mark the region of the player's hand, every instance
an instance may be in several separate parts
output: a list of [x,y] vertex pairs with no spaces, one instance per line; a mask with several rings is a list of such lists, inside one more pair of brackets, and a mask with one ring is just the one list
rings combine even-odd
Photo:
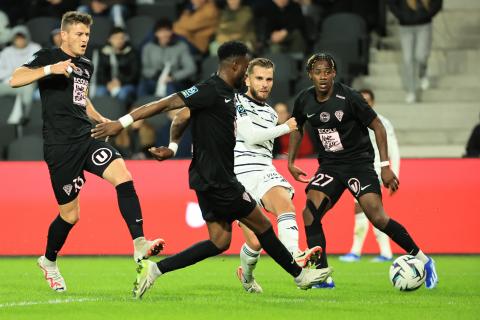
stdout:
[[297,167],[292,165],[293,166],[289,166],[288,168],[291,174],[295,179],[296,180],[303,183],[307,183],[311,180],[305,178],[307,175],[304,171]]
[[160,146],[162,147],[152,147],[147,150],[153,155],[153,156],[156,160],[161,161],[166,160],[173,157],[174,155],[174,151],[164,146]]
[[77,69],[77,68],[74,63],[71,62],[71,58],[67,60],[58,62],[58,63],[51,65],[51,69],[50,69],[52,74],[63,74],[67,77],[69,77],[71,72],[74,70],[72,69]]
[[111,122],[100,123],[95,126],[91,131],[91,136],[96,139],[104,138],[108,136],[114,136],[118,134],[123,128],[119,121],[109,121]]
[[296,119],[293,117],[290,118],[284,123],[287,124],[290,129],[290,133],[291,132],[298,130]]
[[382,167],[381,172],[381,176],[383,183],[385,187],[390,189],[390,194],[394,193],[398,190],[399,186],[399,180],[389,166],[385,166],[387,167]]

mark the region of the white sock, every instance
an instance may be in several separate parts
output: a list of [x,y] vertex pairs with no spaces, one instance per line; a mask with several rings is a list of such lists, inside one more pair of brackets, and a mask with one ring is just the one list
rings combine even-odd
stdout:
[[425,265],[429,260],[429,258],[420,250],[415,257],[416,258],[423,262]]
[[368,232],[369,225],[369,221],[366,216],[362,211],[361,213],[355,214],[355,222],[353,238],[353,243],[350,252],[355,254],[359,256],[361,255],[362,250],[365,239]]
[[159,277],[159,276],[163,274],[162,273],[159,269],[157,264],[155,262],[155,266],[152,268],[153,274],[155,278],[155,279]]
[[390,240],[388,236],[385,233],[374,227],[373,227],[376,238],[376,240],[379,246],[381,256],[391,259],[392,257],[392,253],[390,244]]
[[299,233],[297,224],[296,220],[296,216],[294,212],[281,213],[277,218],[278,233],[279,239],[286,248],[292,255],[299,251],[298,243],[299,241]]
[[246,280],[247,281],[251,281],[253,277],[253,272],[260,256],[260,251],[256,251],[252,249],[245,243],[244,243],[240,251],[240,260],[243,271],[243,275]]

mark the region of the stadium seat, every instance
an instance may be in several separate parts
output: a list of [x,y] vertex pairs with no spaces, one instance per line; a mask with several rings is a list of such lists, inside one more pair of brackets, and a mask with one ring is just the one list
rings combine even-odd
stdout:
[[199,80],[206,80],[216,72],[218,68],[218,57],[214,56],[208,56],[202,61],[201,66],[201,73],[200,75],[201,79]]
[[14,106],[15,98],[14,96],[0,96],[0,125],[6,125],[9,117],[12,111]]
[[39,44],[43,47],[52,47],[51,36],[51,31],[56,28],[60,28],[60,21],[58,18],[50,17],[37,17],[29,20],[26,25],[30,33],[31,39],[35,42]]
[[9,144],[14,140],[16,136],[15,127],[12,125],[0,125],[0,159],[6,159],[6,149]]
[[326,18],[322,24],[321,34],[319,39],[315,45],[315,50],[328,50],[335,53],[335,58],[339,57],[343,62],[345,66],[345,72],[353,76],[368,73],[369,51],[369,40],[366,23],[363,18],[358,15],[351,13],[337,13]]
[[129,36],[131,45],[138,50],[146,40],[153,31],[155,21],[152,17],[148,16],[135,16],[127,20],[126,25],[126,29]]
[[24,161],[43,160],[43,140],[40,136],[34,135],[29,135],[17,139],[11,142],[8,147],[7,152],[7,160]]
[[[166,113],[162,113],[154,116],[145,120],[147,122],[151,125],[156,129],[160,128],[167,122],[167,118]],[[154,96],[143,96],[135,101],[133,104],[134,108],[156,100],[158,100],[158,98]]]
[[290,97],[290,81],[286,81],[279,77],[278,78],[275,74],[274,86],[273,84],[272,90],[270,96],[268,100],[268,103],[272,106],[279,102],[284,102],[285,104]]
[[23,134],[28,135],[34,134],[41,135],[42,133],[43,122],[42,115],[42,111],[41,102],[39,101],[34,101],[31,107],[27,120],[26,124],[23,127]]
[[97,111],[103,116],[109,119],[114,120],[118,119],[126,113],[125,106],[117,99],[113,97],[109,96],[105,96],[99,97],[92,98],[92,103]]
[[280,79],[285,80],[292,80],[297,78],[298,72],[295,64],[295,60],[288,54],[282,53],[270,53],[265,55],[265,57],[273,61],[275,65],[275,86]]
[[173,1],[164,1],[151,4],[138,4],[136,7],[136,16],[148,16],[154,19],[155,21],[161,18],[168,18],[172,21],[175,21],[177,18],[177,4]]
[[103,47],[107,42],[110,33],[113,27],[113,23],[110,18],[106,17],[95,17],[94,22],[91,27],[91,30],[89,44],[90,49]]

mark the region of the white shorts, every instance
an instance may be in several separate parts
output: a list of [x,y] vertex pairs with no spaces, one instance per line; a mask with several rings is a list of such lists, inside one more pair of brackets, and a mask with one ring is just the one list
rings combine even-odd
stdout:
[[273,166],[270,166],[260,172],[253,172],[237,176],[237,178],[242,185],[244,186],[246,190],[257,202],[257,203],[263,207],[263,204],[261,200],[266,193],[272,188],[276,186],[282,186],[286,188],[289,193],[292,199],[294,194],[294,189],[291,185],[283,176],[279,174]]

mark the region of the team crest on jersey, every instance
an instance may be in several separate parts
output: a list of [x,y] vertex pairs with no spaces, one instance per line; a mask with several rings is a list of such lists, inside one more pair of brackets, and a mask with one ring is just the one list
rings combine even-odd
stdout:
[[193,95],[198,92],[198,88],[196,86],[192,86],[191,88],[181,91],[181,94],[186,98],[187,98]]
[[63,189],[68,196],[70,195],[73,188],[74,187],[70,184],[66,184],[68,185],[64,185],[63,188]]
[[356,178],[350,178],[348,181],[348,185],[351,190],[358,196],[359,193],[361,189],[360,188],[361,185],[359,180]]
[[77,67],[78,68],[73,68],[73,72],[79,76],[82,76],[83,75],[83,71],[82,69]]
[[344,112],[339,110],[340,111],[337,111],[334,113],[336,117],[339,121],[340,122],[341,122],[344,114]]
[[330,119],[330,114],[327,112],[322,112],[320,115],[320,121],[324,122],[328,122]]

